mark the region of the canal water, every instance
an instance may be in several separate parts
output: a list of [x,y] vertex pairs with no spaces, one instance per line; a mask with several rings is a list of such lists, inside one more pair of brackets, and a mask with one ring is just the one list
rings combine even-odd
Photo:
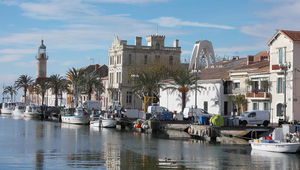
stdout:
[[54,122],[30,120],[16,120],[9,117],[0,116],[0,169],[97,169],[120,170],[163,169],[271,169],[275,170],[284,169],[300,169],[300,154],[288,154],[261,152],[252,152],[250,146],[240,145],[231,145],[209,144],[194,140],[186,140],[170,139],[162,134],[158,136],[128,131],[120,131],[113,129],[90,128],[89,126],[84,126],[65,124]]

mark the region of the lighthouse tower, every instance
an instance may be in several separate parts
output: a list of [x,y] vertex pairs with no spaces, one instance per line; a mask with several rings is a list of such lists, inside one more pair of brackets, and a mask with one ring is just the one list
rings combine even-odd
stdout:
[[45,79],[47,76],[47,64],[48,56],[46,54],[46,45],[45,47],[44,42],[45,41],[41,40],[41,44],[38,49],[38,53],[36,57],[37,63],[37,80],[41,79]]

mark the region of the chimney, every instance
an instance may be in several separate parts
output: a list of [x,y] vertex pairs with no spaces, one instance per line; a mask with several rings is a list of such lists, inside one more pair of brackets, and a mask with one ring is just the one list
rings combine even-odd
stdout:
[[247,57],[247,65],[249,65],[253,63],[254,61],[254,56],[250,55],[248,56]]
[[177,48],[179,44],[179,39],[178,41],[177,39],[173,41],[173,47],[176,47]]
[[98,68],[99,70],[99,64],[95,64],[95,72]]
[[136,37],[135,40],[135,46],[140,47],[142,44],[142,37]]

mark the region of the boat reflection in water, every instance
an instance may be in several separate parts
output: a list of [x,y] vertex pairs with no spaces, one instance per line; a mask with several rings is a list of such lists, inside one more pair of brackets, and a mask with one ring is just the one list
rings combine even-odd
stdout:
[[292,161],[289,160],[294,160],[294,161],[298,160],[299,163],[300,158],[300,156],[297,154],[280,153],[272,152],[257,150],[252,150],[251,153],[251,163],[258,164],[261,169],[269,169],[273,170],[284,169],[300,169],[300,164]]
[[72,169],[74,168],[130,170],[135,169],[237,169],[279,169],[300,169],[299,154],[284,154],[272,153],[268,156],[269,153],[257,154],[251,152],[251,147],[243,145],[227,145],[211,144],[196,140],[171,139],[167,136],[159,134],[148,134],[129,131],[119,131],[115,129],[97,128],[91,128],[87,126],[68,124],[63,124],[55,122],[32,120],[28,121],[20,120],[15,120],[8,117],[4,118],[0,115],[0,169],[17,169],[21,168],[28,169]]

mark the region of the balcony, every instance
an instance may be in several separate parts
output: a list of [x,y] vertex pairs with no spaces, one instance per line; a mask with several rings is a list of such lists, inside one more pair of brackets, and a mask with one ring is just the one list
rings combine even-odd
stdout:
[[270,93],[268,92],[249,92],[247,93],[246,94],[246,98],[252,100],[270,100]]

